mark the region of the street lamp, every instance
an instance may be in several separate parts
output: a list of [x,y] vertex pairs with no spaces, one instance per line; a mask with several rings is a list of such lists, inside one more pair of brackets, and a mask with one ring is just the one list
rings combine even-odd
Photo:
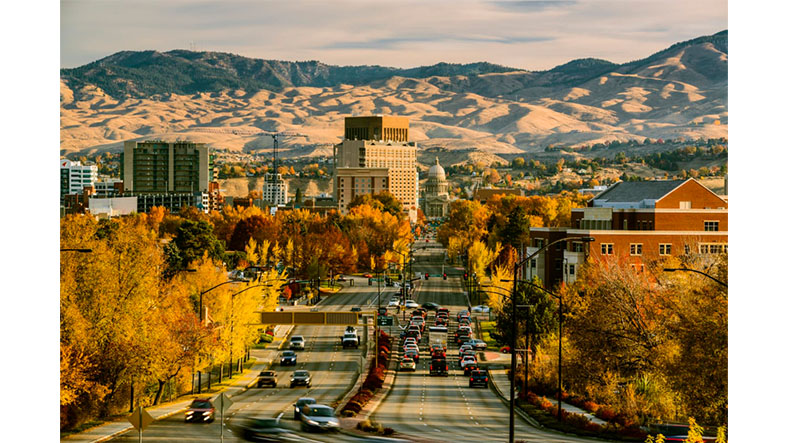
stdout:
[[526,280],[501,280],[504,282],[518,282],[541,290],[553,297],[558,299],[559,303],[559,345],[558,368],[558,420],[561,421],[562,401],[563,390],[562,387],[562,336],[563,314],[563,297],[552,292],[543,287]]
[[718,283],[726,288],[729,286],[725,283],[714,277],[704,272],[698,270],[682,267],[684,268],[664,268],[663,271],[668,272],[674,272],[679,271],[688,272],[692,272],[700,274]]
[[[510,386],[509,435],[509,442],[514,443],[515,427],[514,428],[515,394],[515,378],[517,362],[516,358],[517,338],[518,333],[517,312],[519,307],[532,307],[532,305],[516,305],[517,294],[513,292],[508,296],[502,293],[495,293],[511,300],[513,308],[512,311],[512,321],[510,343],[510,352],[511,356],[510,371],[511,375]],[[490,285],[488,287],[500,289],[506,289]],[[527,354],[523,360],[527,361]]]

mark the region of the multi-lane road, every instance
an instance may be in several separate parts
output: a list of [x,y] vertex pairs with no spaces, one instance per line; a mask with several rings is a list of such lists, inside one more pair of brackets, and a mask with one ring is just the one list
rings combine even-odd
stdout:
[[[491,389],[468,388],[468,379],[458,367],[457,346],[450,340],[447,354],[450,368],[449,377],[429,376],[429,359],[427,339],[421,341],[422,357],[415,372],[398,373],[390,393],[374,412],[372,419],[397,431],[397,436],[405,439],[443,441],[505,441],[508,437],[509,416],[507,407]],[[226,414],[223,435],[225,441],[240,441],[236,427],[246,417],[275,417],[281,414],[284,426],[296,430],[303,441],[358,441],[362,439],[344,434],[309,434],[300,432],[293,418],[293,405],[299,397],[309,396],[324,404],[332,404],[342,398],[355,383],[362,362],[359,350],[342,348],[340,341],[344,326],[296,326],[291,335],[303,335],[306,340],[306,348],[298,353],[298,364],[294,367],[274,366],[279,378],[278,388],[251,389],[232,397],[233,404]],[[421,281],[415,299],[419,303],[434,302],[450,309],[450,335],[456,327],[456,312],[469,307],[458,274],[445,267],[449,277],[442,280],[444,250],[433,243],[418,242],[415,246],[414,271],[430,274],[430,279]],[[151,442],[219,442],[220,421],[203,424],[185,424],[181,413],[153,423],[144,431],[144,440]],[[319,309],[341,311],[360,305],[366,311],[374,311],[377,307],[378,285],[368,286],[366,279],[357,279],[355,287],[347,285],[340,293],[324,300]],[[535,429],[517,416],[516,438],[529,442],[584,442],[589,440]],[[289,376],[297,369],[306,369],[313,375],[312,388],[289,388]],[[383,287],[380,303],[385,306],[397,290]],[[138,441],[137,433],[133,431],[117,437],[115,441]],[[394,361],[391,368],[395,371],[398,362]]]

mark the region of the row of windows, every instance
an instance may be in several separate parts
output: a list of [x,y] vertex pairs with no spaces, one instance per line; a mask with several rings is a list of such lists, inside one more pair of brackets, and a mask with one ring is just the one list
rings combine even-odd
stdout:
[[[702,254],[720,254],[728,251],[727,244],[721,243],[702,243],[698,245],[698,252]],[[641,256],[643,253],[643,243],[629,243],[629,255],[634,256]],[[658,245],[659,249],[659,255],[666,256],[672,255],[672,243],[661,243]],[[613,243],[601,243],[601,255],[613,255],[614,253]],[[690,245],[684,244],[684,253],[688,255],[691,251]]]

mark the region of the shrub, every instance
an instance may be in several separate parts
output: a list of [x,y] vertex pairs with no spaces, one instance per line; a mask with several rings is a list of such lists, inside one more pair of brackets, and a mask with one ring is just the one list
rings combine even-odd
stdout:
[[342,410],[340,414],[343,417],[353,417],[358,413],[348,409],[346,409],[346,408]]
[[383,435],[388,436],[388,435],[392,435],[395,432],[394,429],[393,429],[389,427],[385,427],[383,430]]
[[598,409],[597,413],[596,411],[596,416],[602,420],[606,421],[610,421],[616,416],[616,412],[611,408],[606,406]]

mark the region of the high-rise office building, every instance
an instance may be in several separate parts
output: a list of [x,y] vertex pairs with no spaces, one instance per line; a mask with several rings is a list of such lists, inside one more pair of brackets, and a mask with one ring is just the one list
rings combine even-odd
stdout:
[[60,159],[60,166],[61,190],[60,188],[61,202],[65,195],[82,194],[84,187],[93,186],[98,179],[98,169],[96,165],[83,165],[78,161],[72,161],[65,159]]
[[163,141],[125,141],[122,159],[122,174],[125,190],[137,194],[193,193],[209,191],[209,183],[213,180],[213,168],[208,147],[203,143],[196,143],[188,141],[167,142]]
[[416,143],[408,141],[409,120],[405,117],[379,116],[345,117],[345,138],[342,143],[335,146],[334,159],[335,170],[334,181],[334,193],[340,212],[346,214],[348,205],[356,195],[374,193],[386,190],[401,202],[411,221],[415,222],[419,203],[419,194],[418,171],[416,167]]
[[263,200],[269,203],[273,206],[277,206],[286,205],[288,202],[288,183],[282,179],[282,175],[278,173],[266,173],[264,179],[263,190]]

